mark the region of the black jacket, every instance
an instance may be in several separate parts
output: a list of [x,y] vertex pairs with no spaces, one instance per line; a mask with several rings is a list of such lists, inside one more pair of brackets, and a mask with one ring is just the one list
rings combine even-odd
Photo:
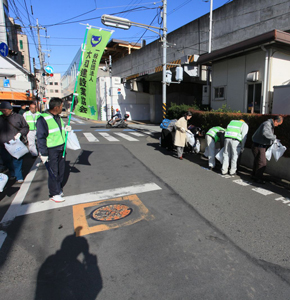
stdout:
[[[8,143],[11,139],[13,139],[16,134],[20,132],[22,136],[26,136],[28,134],[29,130],[29,126],[22,115],[20,115],[14,112],[12,112],[7,118],[4,114],[0,116],[0,147],[5,148],[4,143]],[[14,125],[15,127],[11,126]],[[17,127],[18,129],[14,128]]]

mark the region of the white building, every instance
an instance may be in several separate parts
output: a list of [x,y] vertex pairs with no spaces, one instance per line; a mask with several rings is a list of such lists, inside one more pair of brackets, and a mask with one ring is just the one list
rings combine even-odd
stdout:
[[290,83],[290,34],[279,30],[273,30],[269,32],[230,46],[200,56],[198,60],[198,64],[207,64],[212,66],[212,78],[210,102],[212,108],[217,109],[225,104],[233,110],[241,111],[242,112],[267,114],[272,112],[274,86],[287,85]]

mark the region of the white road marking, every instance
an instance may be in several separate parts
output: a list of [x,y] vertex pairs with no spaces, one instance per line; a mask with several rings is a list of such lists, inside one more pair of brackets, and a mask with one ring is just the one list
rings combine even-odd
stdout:
[[20,208],[25,197],[36,173],[36,172],[41,161],[40,158],[37,158],[34,163],[30,171],[26,177],[19,190],[5,214],[0,223],[0,224],[4,224],[13,220],[17,216],[19,208]]
[[138,141],[138,139],[136,139],[128,135],[127,134],[114,132],[114,134],[115,134],[129,141]]
[[103,132],[99,132],[99,134],[109,141],[111,142],[114,141],[120,141],[111,135],[107,133]]
[[244,186],[252,185],[252,183],[247,181],[241,180],[243,179],[240,179],[232,181],[238,184]]
[[136,136],[143,136],[145,135],[137,132],[130,132],[128,133]]
[[267,195],[273,194],[274,193],[270,191],[262,188],[253,188],[252,190],[266,196]]
[[143,193],[152,191],[161,190],[161,189],[157,184],[153,183],[143,184],[139,185],[100,191],[82,194],[64,197],[66,201],[60,203],[56,203],[50,200],[45,200],[34,203],[26,204],[19,207],[18,212],[18,216],[30,214],[44,211],[52,209],[58,209],[62,207],[72,206],[77,204],[86,203],[104,200],[114,198]]
[[276,201],[280,201],[284,204],[288,204],[286,205],[290,206],[290,199],[288,198],[283,197],[280,197],[275,199]]
[[84,122],[78,119],[72,117],[71,120],[72,120],[78,123],[83,124],[84,124]]
[[99,140],[91,133],[83,133],[85,137],[86,137],[89,142],[99,142]]

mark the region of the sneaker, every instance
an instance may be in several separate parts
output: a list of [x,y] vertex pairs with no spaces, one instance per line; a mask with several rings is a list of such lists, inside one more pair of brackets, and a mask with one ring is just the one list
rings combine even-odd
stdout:
[[181,157],[179,157],[180,160],[184,160],[183,159],[182,155]]
[[229,175],[233,177],[237,175],[238,174],[234,173]]
[[20,183],[20,184],[24,182],[24,180],[22,179],[18,180],[17,179],[16,183]]
[[63,202],[66,200],[60,195],[55,195],[49,199],[57,203]]

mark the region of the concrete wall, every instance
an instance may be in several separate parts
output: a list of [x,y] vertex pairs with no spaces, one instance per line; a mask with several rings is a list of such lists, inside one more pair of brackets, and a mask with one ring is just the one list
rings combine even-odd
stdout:
[[[213,22],[212,51],[217,50],[275,29],[286,31],[290,29],[290,1],[284,0],[259,0],[255,1],[249,0],[233,0],[233,1],[213,11]],[[191,22],[168,34],[168,41],[177,45],[167,50],[167,62],[176,60],[186,55],[201,54],[208,52],[208,40],[209,16],[208,14]],[[162,44],[158,41],[149,44],[143,48],[113,63],[113,76],[125,77],[154,68],[162,64]],[[171,17],[169,15],[168,23]]]

